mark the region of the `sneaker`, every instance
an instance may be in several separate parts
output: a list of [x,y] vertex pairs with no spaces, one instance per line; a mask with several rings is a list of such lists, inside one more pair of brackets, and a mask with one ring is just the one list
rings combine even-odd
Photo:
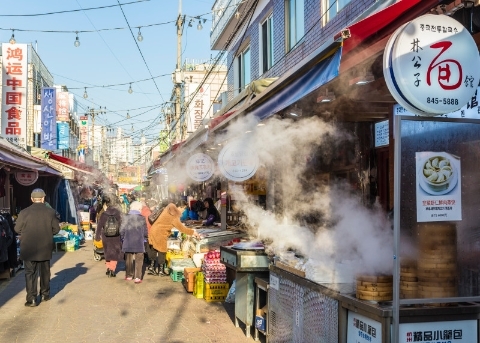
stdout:
[[136,278],[135,277],[134,283],[136,283],[137,284],[142,282],[142,279]]
[[125,277],[125,280],[130,281],[134,278],[131,277]]

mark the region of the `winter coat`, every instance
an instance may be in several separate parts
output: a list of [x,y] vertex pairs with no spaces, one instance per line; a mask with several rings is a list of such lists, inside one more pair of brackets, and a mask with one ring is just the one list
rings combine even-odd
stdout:
[[119,223],[120,227],[122,223],[122,214],[120,210],[116,207],[110,206],[101,214],[99,220],[97,224],[97,228],[95,234],[95,240],[102,240],[105,260],[108,261],[124,261],[124,254],[122,251],[122,244],[120,235],[113,237],[106,237],[104,234],[104,227],[108,219],[109,215],[114,215]]
[[145,240],[148,236],[148,233],[145,218],[141,215],[140,211],[135,211],[131,210],[124,218],[121,225],[120,230],[120,234],[122,241],[122,251],[130,253],[145,253]]
[[20,236],[20,259],[24,261],[46,261],[52,259],[53,241],[53,235],[57,234],[60,230],[59,222],[54,209],[48,207],[43,203],[34,203],[20,212],[16,221],[15,230]]
[[158,218],[154,223],[151,228],[149,236],[149,242],[154,248],[156,250],[160,252],[167,252],[167,242],[168,238],[171,234],[171,229],[174,228],[178,229],[179,231],[188,235],[193,235],[194,230],[186,227],[181,223],[180,219],[181,213],[174,204],[171,203],[167,205]]
[[7,221],[4,217],[0,215],[0,263],[2,263],[8,260],[9,258],[8,249],[9,251],[9,246],[11,245],[14,238],[13,233]]

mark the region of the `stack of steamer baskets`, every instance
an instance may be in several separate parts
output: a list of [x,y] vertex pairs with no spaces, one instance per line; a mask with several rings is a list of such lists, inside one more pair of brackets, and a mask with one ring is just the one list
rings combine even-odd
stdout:
[[356,275],[356,298],[361,300],[380,301],[391,301],[393,296],[393,279],[392,275]]
[[417,298],[418,284],[418,279],[417,262],[415,259],[403,258],[401,259],[400,274],[400,299],[408,299]]
[[418,269],[418,298],[433,298],[456,297],[457,293],[456,271],[457,251],[456,228],[454,224],[448,223],[423,223],[418,225],[419,248]]

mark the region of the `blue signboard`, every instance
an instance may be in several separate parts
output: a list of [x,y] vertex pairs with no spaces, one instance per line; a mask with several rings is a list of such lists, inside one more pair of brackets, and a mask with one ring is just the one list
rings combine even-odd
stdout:
[[55,88],[42,88],[41,93],[41,130],[42,128],[41,137],[41,148],[48,150],[57,150],[57,136],[56,113],[56,92]]
[[58,148],[59,149],[68,149],[69,147],[69,123],[67,122],[58,122],[57,125]]

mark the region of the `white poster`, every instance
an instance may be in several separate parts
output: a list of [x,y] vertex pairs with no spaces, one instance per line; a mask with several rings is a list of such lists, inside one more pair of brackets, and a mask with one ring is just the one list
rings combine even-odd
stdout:
[[367,317],[351,311],[348,311],[347,338],[347,343],[382,343],[382,328],[381,323],[373,320]]
[[446,221],[455,221],[462,220],[461,201],[461,167],[460,158],[451,154],[444,152],[416,152],[416,172],[417,206],[417,222]]
[[375,147],[389,146],[389,120],[385,120],[377,123],[375,123]]
[[1,118],[1,136],[13,143],[22,147],[26,148],[27,122],[27,80],[28,72],[27,68],[28,64],[28,46],[25,44],[16,44],[2,43],[2,78],[3,82],[2,93]]
[[210,96],[210,90],[209,86],[203,85],[197,90],[199,84],[195,83],[186,83],[186,90],[185,99],[191,99],[188,108],[187,132],[192,132],[196,131],[201,124],[204,118],[208,118],[210,117],[209,113],[211,112],[210,105],[211,105]]
[[441,342],[464,343],[468,343],[477,342],[477,320],[461,320],[457,321],[430,322],[424,323],[417,323],[399,324],[399,342],[402,343],[434,343]]
[[191,156],[188,160],[186,164],[187,172],[190,177],[194,180],[200,182],[210,179],[214,172],[214,163],[212,159],[207,155],[202,153],[198,153]]
[[254,176],[258,168],[259,162],[258,155],[250,146],[249,142],[242,139],[230,142],[220,151],[218,159],[218,165],[221,172],[227,179],[238,182],[247,180]]

